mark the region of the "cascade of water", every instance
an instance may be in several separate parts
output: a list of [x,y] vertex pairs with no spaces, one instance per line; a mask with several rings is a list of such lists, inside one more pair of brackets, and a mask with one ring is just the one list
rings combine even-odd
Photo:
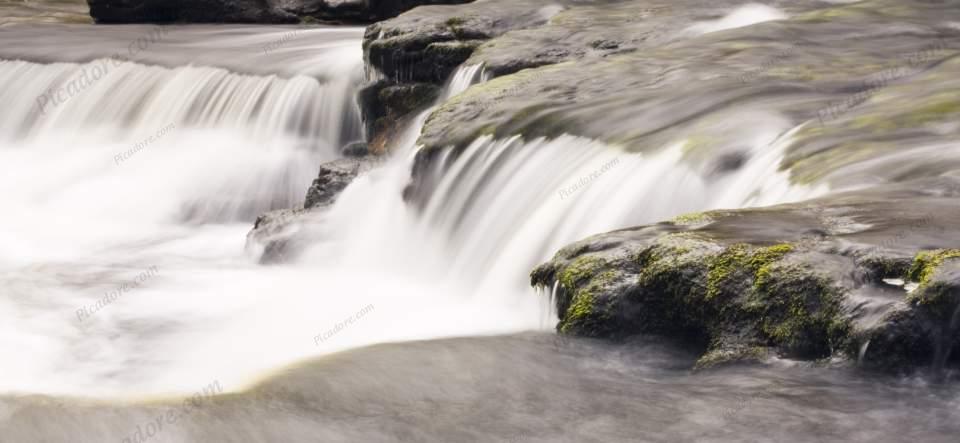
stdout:
[[[184,124],[118,165],[113,155],[127,148],[110,138],[152,118],[106,93],[97,99],[106,110],[128,116],[128,127],[99,129],[95,117],[51,112],[53,124],[40,132],[22,114],[29,106],[21,96],[16,126],[30,128],[1,148],[0,203],[16,209],[0,237],[0,279],[11,295],[0,299],[0,358],[11,362],[0,382],[0,390],[98,395],[188,392],[215,379],[232,391],[287,363],[348,348],[391,341],[502,333],[551,327],[542,321],[545,297],[535,297],[526,285],[529,269],[567,243],[598,232],[659,220],[683,212],[706,209],[722,201],[736,207],[775,187],[753,175],[775,175],[780,153],[762,154],[787,145],[774,136],[785,131],[774,118],[768,129],[752,121],[765,135],[750,142],[755,151],[740,169],[723,176],[707,176],[685,163],[683,140],[648,154],[629,153],[601,142],[570,136],[534,140],[480,138],[458,152],[446,148],[429,166],[437,179],[424,193],[422,206],[407,204],[401,196],[410,179],[417,139],[428,111],[417,117],[385,166],[355,180],[323,216],[316,239],[297,264],[259,267],[243,254],[243,238],[250,225],[217,223],[300,199],[317,166],[308,147],[256,143],[246,126],[266,118],[260,128],[298,141],[303,135],[276,119],[299,101],[297,80],[238,78],[199,68],[160,69],[145,76],[155,78],[202,74],[191,82],[180,81],[181,99],[166,97],[177,112],[158,105],[153,111]],[[462,67],[452,78],[442,97],[450,98],[481,79],[481,66]],[[155,266],[148,280],[105,306],[95,307],[100,299]],[[87,129],[53,143],[58,128],[74,129],[79,118]],[[14,358],[25,341],[38,351],[28,361]],[[48,70],[77,68],[20,65],[16,69]],[[87,94],[61,106],[87,106]],[[285,109],[256,113],[271,102]],[[190,93],[205,96],[183,107]],[[801,198],[807,191],[772,198]],[[63,213],[71,214],[70,227],[64,226]],[[22,181],[30,184],[18,192],[11,192]],[[29,174],[41,164],[45,175]],[[249,105],[258,89],[263,99]]]
[[20,61],[0,61],[0,81],[18,86],[0,91],[0,101],[5,102],[7,118],[0,121],[0,134],[7,136],[15,134],[25,138],[55,134],[75,135],[103,128],[114,129],[109,136],[148,135],[165,125],[174,124],[179,127],[214,128],[248,132],[251,137],[265,141],[280,136],[300,138],[303,143],[322,143],[327,151],[338,147],[345,141],[359,138],[358,110],[353,98],[355,80],[348,75],[323,83],[311,77],[299,76],[287,79],[270,76],[239,75],[220,68],[186,66],[173,69],[108,59],[100,59],[86,64],[62,63],[42,64]]

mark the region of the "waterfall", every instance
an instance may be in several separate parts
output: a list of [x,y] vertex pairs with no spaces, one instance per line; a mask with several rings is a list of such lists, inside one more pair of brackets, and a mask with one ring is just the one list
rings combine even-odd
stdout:
[[[85,64],[67,63],[40,64],[22,61],[0,61],[0,82],[18,87],[0,90],[0,101],[6,104],[5,117],[0,123],[0,156],[11,171],[0,177],[0,188],[31,184],[15,194],[0,198],[49,203],[50,210],[59,211],[69,208],[75,217],[88,212],[107,212],[142,222],[173,219],[201,222],[217,220],[233,221],[250,220],[266,210],[293,206],[300,201],[320,162],[335,158],[342,143],[361,138],[358,110],[353,97],[357,78],[348,70],[335,80],[322,80],[302,75],[289,78],[237,74],[217,67],[184,66],[173,69],[110,59],[99,59]],[[38,164],[43,164],[47,179],[31,179]],[[92,203],[86,195],[95,191],[103,200]],[[151,208],[142,208],[144,195],[150,195]],[[116,188],[118,183],[137,188],[124,190]]]
[[111,59],[99,59],[86,64],[64,63],[42,64],[20,61],[0,61],[0,82],[19,87],[0,90],[0,98],[6,105],[7,118],[0,122],[0,135],[18,134],[25,138],[57,133],[71,136],[102,128],[112,128],[111,136],[148,134],[164,124],[175,124],[179,127],[215,128],[246,132],[255,139],[267,141],[275,137],[292,137],[311,148],[336,149],[344,142],[359,137],[358,111],[353,99],[350,76],[322,83],[316,79],[302,75],[287,79],[270,76],[239,75],[220,68],[186,66],[172,69]]
[[[707,174],[685,161],[685,139],[651,153],[633,153],[598,141],[567,135],[551,139],[525,140],[518,136],[503,140],[481,137],[459,152],[449,148],[435,158],[429,170],[420,172],[431,177],[421,211],[406,205],[398,197],[409,178],[410,161],[395,162],[379,174],[362,178],[346,189],[325,223],[324,242],[315,247],[313,258],[328,265],[333,262],[389,268],[401,267],[406,272],[470,289],[478,297],[502,297],[505,304],[516,304],[527,292],[527,272],[563,246],[596,233],[665,220],[685,212],[764,205],[803,200],[821,194],[826,189],[790,185],[787,173],[778,170],[784,153],[799,127],[791,128],[785,119],[774,116],[754,121],[747,159],[739,169],[722,174]],[[371,207],[380,195],[394,203]],[[404,258],[416,250],[416,261]],[[460,75],[476,75],[460,70]]]
[[[334,157],[336,141],[350,139],[351,101],[337,78],[255,76],[196,66],[169,68],[125,62],[63,103],[38,113],[36,95],[70,82],[94,62],[43,65],[16,61],[0,64],[0,77],[22,87],[3,92],[5,102],[14,104],[0,146],[0,203],[12,210],[0,239],[0,282],[8,291],[0,301],[0,358],[10,362],[0,382],[0,391],[102,396],[136,396],[184,393],[217,379],[228,392],[241,389],[286,364],[368,344],[458,336],[472,336],[551,328],[542,318],[547,303],[527,286],[528,270],[564,245],[594,233],[665,219],[689,211],[798,199],[821,190],[792,188],[777,169],[791,129],[784,118],[750,119],[749,151],[741,167],[718,175],[686,161],[686,139],[640,153],[582,137],[478,139],[462,149],[444,148],[423,173],[435,178],[416,204],[405,201],[420,130],[430,111],[420,114],[396,145],[389,162],[352,182],[329,210],[315,214],[313,241],[297,263],[262,267],[244,253],[244,238],[253,214],[299,202],[320,161]],[[481,66],[467,66],[454,73],[442,97],[449,99],[485,77]],[[35,351],[28,360],[15,358],[25,342]],[[351,68],[342,77],[362,74]]]

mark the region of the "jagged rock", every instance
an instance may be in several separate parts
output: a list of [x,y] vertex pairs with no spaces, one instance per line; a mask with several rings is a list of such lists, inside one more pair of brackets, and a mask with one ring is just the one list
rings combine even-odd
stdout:
[[463,3],[471,0],[186,0],[88,0],[91,15],[97,23],[163,23],[174,22],[197,23],[291,23],[316,21],[339,23],[368,23],[392,17],[420,5]]
[[[617,339],[636,334],[660,334],[680,339],[703,353],[698,369],[732,362],[765,360],[770,355],[802,360],[843,359],[886,372],[909,372],[921,367],[958,366],[960,287],[960,210],[956,205],[958,179],[925,179],[902,186],[889,186],[835,195],[815,201],[748,210],[714,211],[681,217],[673,221],[598,235],[563,248],[552,260],[536,268],[531,274],[532,284],[555,289],[560,333]],[[926,219],[916,215],[932,213],[938,217]],[[914,283],[920,288],[908,293]]]

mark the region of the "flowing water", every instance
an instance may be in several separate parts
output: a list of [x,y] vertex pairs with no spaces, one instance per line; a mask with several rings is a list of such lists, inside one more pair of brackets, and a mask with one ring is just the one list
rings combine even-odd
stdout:
[[[957,426],[957,393],[948,389],[935,395],[918,380],[894,385],[856,380],[843,371],[813,372],[801,368],[690,376],[690,358],[647,343],[625,348],[580,341],[556,343],[547,333],[554,321],[546,301],[527,286],[527,272],[563,245],[588,235],[710,208],[751,206],[803,199],[826,191],[794,188],[777,169],[794,127],[777,114],[751,119],[745,163],[732,171],[705,170],[685,161],[685,139],[640,155],[584,138],[477,140],[461,151],[445,150],[426,172],[416,201],[404,201],[424,114],[412,124],[386,164],[350,184],[330,210],[316,214],[306,252],[294,263],[263,267],[245,247],[245,237],[258,213],[298,205],[321,163],[338,157],[338,147],[361,136],[354,94],[363,77],[359,28],[200,26],[166,28],[8,25],[0,28],[0,113],[0,207],[5,208],[0,240],[0,441],[119,441],[167,406],[164,397],[190,394],[213,382],[241,395],[224,397],[150,441],[421,441],[633,441],[723,440],[738,432],[764,442],[814,429],[807,441],[878,440],[895,428],[926,442]],[[478,66],[462,68],[447,87],[448,98],[484,78]],[[335,352],[376,344],[382,345],[303,363]],[[922,410],[954,410],[923,417]],[[422,342],[416,340],[494,336]]]

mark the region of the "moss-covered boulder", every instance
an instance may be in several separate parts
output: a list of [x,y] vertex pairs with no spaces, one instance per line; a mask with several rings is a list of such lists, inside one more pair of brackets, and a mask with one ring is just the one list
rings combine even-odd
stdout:
[[[681,217],[673,221],[598,235],[563,248],[552,260],[536,268],[531,275],[532,284],[551,289],[559,315],[559,333],[616,339],[638,334],[658,334],[678,340],[702,352],[698,369],[733,362],[765,360],[773,356],[806,361],[846,361],[889,372],[909,372],[921,367],[939,368],[960,363],[956,349],[960,342],[960,249],[925,250],[928,234],[950,230],[941,243],[953,248],[960,246],[959,213],[953,203],[960,195],[943,181],[917,182],[914,194],[916,208],[938,209],[938,218],[917,226],[915,215],[896,212],[882,189],[843,194],[811,202],[760,209],[712,212]],[[882,242],[893,235],[901,238],[896,245]]]

